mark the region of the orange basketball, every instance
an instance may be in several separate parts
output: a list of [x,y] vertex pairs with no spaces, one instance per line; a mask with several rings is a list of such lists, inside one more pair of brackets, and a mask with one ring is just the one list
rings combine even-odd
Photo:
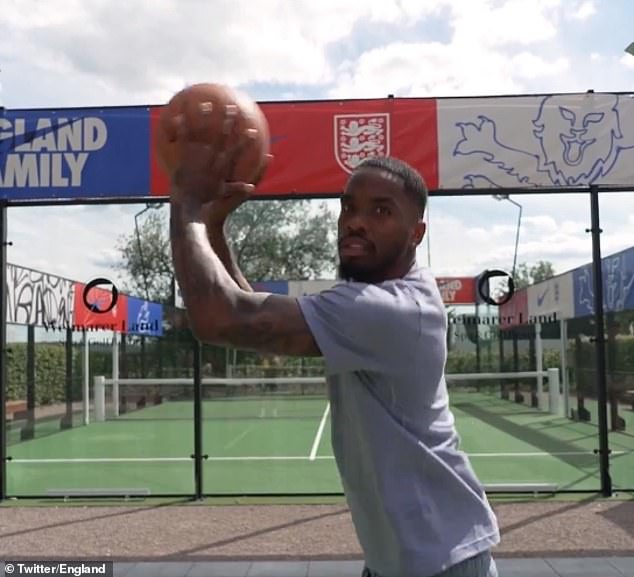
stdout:
[[[159,163],[170,176],[180,165],[182,152],[177,140],[174,128],[169,121],[177,115],[183,114],[193,140],[212,143],[222,131],[226,105],[238,105],[238,114],[235,120],[240,133],[250,128],[257,129],[257,136],[242,151],[229,180],[238,182],[253,183],[262,168],[270,148],[270,134],[267,120],[257,103],[245,95],[227,86],[209,83],[191,85],[175,94],[163,108],[160,115],[158,128],[154,133],[154,146]],[[211,112],[203,117],[201,105],[210,108],[207,103],[211,103]]]

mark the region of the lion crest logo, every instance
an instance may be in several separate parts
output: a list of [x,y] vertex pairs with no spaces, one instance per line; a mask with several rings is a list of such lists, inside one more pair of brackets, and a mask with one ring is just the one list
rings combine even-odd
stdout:
[[335,157],[340,167],[350,174],[365,158],[379,156],[390,156],[390,118],[388,113],[377,113],[375,114],[346,114],[334,116],[334,147]]

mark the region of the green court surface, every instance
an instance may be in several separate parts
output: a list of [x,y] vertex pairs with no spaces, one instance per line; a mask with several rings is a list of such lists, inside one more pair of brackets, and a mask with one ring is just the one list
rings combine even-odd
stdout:
[[[153,494],[194,494],[194,468],[192,456],[194,447],[193,404],[191,400],[164,400],[161,404],[145,406],[106,420],[85,425],[76,417],[73,429],[59,430],[58,420],[36,423],[36,438],[20,441],[18,423],[10,429],[7,470],[7,491],[9,496],[45,496],[49,490],[100,489],[147,489]],[[331,450],[329,413],[325,398],[318,394],[288,395],[265,391],[253,396],[223,397],[205,401],[203,405],[203,452],[208,455],[203,467],[204,493],[220,495],[320,493],[341,493],[342,489]],[[597,424],[576,422],[487,394],[474,392],[451,394],[451,405],[461,439],[461,449],[467,453],[478,476],[484,484],[556,483],[560,490],[600,491]],[[634,488],[634,427],[628,427],[627,432],[610,432],[611,472],[614,490]],[[630,421],[631,408],[622,407],[621,412]]]

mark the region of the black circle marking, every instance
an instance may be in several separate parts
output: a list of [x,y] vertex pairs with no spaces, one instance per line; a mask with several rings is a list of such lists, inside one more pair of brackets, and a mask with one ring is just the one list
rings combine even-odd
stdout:
[[[84,289],[82,294],[83,302],[90,311],[99,314],[104,314],[110,312],[118,302],[119,294],[117,287],[112,281],[106,278],[100,277],[94,279],[87,284]],[[106,308],[100,308],[98,302],[89,302],[88,295],[91,289],[98,286],[102,286],[104,285],[111,286],[111,301]]]
[[[500,306],[508,302],[512,297],[515,291],[514,281],[512,277],[508,272],[498,269],[484,271],[479,278],[477,288],[478,294],[482,300],[488,304],[495,306]],[[508,294],[496,301],[489,295],[489,285],[488,283],[491,278],[500,277],[508,277]]]

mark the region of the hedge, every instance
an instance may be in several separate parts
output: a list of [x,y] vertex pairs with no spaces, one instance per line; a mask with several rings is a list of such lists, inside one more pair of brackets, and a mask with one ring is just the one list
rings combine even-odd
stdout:
[[[193,357],[191,340],[181,336],[164,340],[160,343],[155,339],[147,340],[145,369],[142,375],[141,352],[137,342],[132,341],[127,346],[125,360],[120,355],[120,373],[121,377],[185,376],[190,377],[193,373]],[[65,401],[66,363],[65,343],[35,343],[35,393],[37,406]],[[7,400],[26,399],[27,343],[9,343],[7,355]],[[571,338],[567,352],[573,385],[577,378],[582,386],[586,379],[592,380],[595,358],[595,343],[581,342],[579,351],[575,352],[575,343]],[[608,354],[608,372],[623,374],[634,373],[634,338],[617,338]],[[449,353],[446,368],[447,373],[472,373],[477,371],[475,352],[461,352],[454,350]],[[91,376],[99,374],[111,375],[111,349],[108,345],[92,346],[90,357]],[[74,400],[82,400],[82,344],[74,344],[72,351],[72,379],[71,386]],[[224,349],[204,345],[202,359],[204,364],[211,365],[214,376],[224,376],[226,357]],[[321,359],[281,358],[283,365],[289,372],[304,372],[310,366],[317,373],[324,366]],[[496,372],[500,370],[497,342],[492,345],[490,353],[484,346],[481,352],[481,363],[480,370]],[[255,367],[266,364],[265,359],[257,354],[239,351],[238,364]],[[544,369],[560,366],[559,350],[544,350]],[[505,345],[504,371],[514,371],[512,350],[507,341]],[[534,364],[530,361],[528,352],[524,351],[519,356],[519,370],[534,370]]]

